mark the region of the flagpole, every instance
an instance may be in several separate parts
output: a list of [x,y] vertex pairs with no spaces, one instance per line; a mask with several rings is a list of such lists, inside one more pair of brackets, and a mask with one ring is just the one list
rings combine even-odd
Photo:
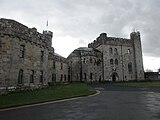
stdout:
[[48,25],[49,27],[48,20],[47,18],[46,28],[47,26],[47,32],[48,30]]

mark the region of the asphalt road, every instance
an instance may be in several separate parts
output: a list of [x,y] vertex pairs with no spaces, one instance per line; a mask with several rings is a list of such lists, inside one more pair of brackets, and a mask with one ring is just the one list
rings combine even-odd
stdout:
[[68,101],[43,105],[29,107],[25,108],[21,108],[12,110],[0,111],[0,120],[160,120],[160,90],[159,88],[155,89],[143,88],[131,88],[113,87],[112,85],[100,84],[95,84],[91,86],[101,91],[101,93],[100,94],[95,96],[82,98],[75,100]]

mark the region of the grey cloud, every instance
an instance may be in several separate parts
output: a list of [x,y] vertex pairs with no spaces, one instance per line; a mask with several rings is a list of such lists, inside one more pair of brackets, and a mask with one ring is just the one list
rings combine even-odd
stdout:
[[[74,37],[72,38],[78,38],[81,44],[85,44],[92,41],[92,40],[96,39],[101,32],[106,32],[110,35],[108,36],[128,37],[133,28],[138,29],[142,35],[142,39],[143,51],[145,55],[152,56],[160,57],[160,46],[159,48],[160,42],[159,38],[160,24],[159,25],[160,17],[160,1],[158,0],[115,0],[33,0],[16,0],[12,1],[8,0],[1,0],[0,8],[0,14],[4,17],[10,18],[10,16],[17,20],[23,21],[25,23],[30,26],[34,26],[41,30],[45,28],[45,21],[49,18],[49,24],[52,31],[56,30],[62,32],[58,36],[65,36],[69,35]],[[124,33],[125,28],[129,28]],[[80,40],[86,40],[84,42]],[[18,16],[21,18],[16,18]],[[128,33],[128,35],[125,34]]]

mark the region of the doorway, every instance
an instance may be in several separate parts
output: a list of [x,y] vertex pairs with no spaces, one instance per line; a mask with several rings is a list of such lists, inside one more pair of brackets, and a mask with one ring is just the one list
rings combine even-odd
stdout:
[[117,73],[113,73],[111,77],[112,78],[112,82],[114,82],[118,81],[118,74]]

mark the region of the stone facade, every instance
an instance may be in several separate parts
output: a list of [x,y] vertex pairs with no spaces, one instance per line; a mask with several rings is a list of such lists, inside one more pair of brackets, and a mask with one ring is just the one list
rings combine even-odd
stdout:
[[139,32],[132,32],[130,35],[130,39],[117,38],[113,37],[107,37],[107,34],[105,33],[100,34],[100,36],[86,47],[81,47],[73,51],[67,58],[67,59],[55,53],[52,44],[52,39],[53,33],[50,31],[43,31],[43,33],[37,32],[36,28],[29,28],[26,26],[13,20],[7,19],[0,19],[0,89],[6,89],[14,87],[22,88],[27,86],[32,87],[38,87],[52,83],[58,82],[77,81],[121,81],[140,80],[144,80],[144,72],[143,67],[142,52],[141,41]]
[[75,50],[68,56],[67,60],[70,67],[70,71],[69,73],[72,82],[73,81],[101,81],[102,79],[102,57],[101,59],[102,55],[101,52],[95,49],[91,48],[88,48],[82,47]]
[[[36,28],[28,28],[28,27],[17,22],[13,20],[7,19],[0,19],[0,87],[1,89],[5,89],[12,88],[13,86],[17,88],[30,87],[34,87],[36,88],[41,86],[48,85],[48,83],[53,81],[53,74],[57,74],[58,77],[57,76],[57,81],[61,81],[58,79],[60,74],[64,73],[57,70],[57,66],[61,66],[58,64],[64,64],[64,66],[63,70],[67,69],[65,73],[65,76],[68,76],[68,65],[64,59],[64,57],[62,60],[62,57],[58,56],[54,52],[54,48],[50,45],[52,45],[52,39],[53,33],[50,31],[45,31],[44,30],[42,34],[38,32],[37,32]],[[49,63],[51,62],[53,63],[54,58],[52,61],[50,57],[55,58],[56,64],[56,68],[51,70]],[[53,72],[51,75],[51,71]]]
[[55,53],[54,54],[50,54],[49,56],[48,63],[48,70],[49,76],[48,74],[49,80],[49,82],[53,83],[58,82],[67,82],[68,80],[68,64],[66,60],[67,59]]

